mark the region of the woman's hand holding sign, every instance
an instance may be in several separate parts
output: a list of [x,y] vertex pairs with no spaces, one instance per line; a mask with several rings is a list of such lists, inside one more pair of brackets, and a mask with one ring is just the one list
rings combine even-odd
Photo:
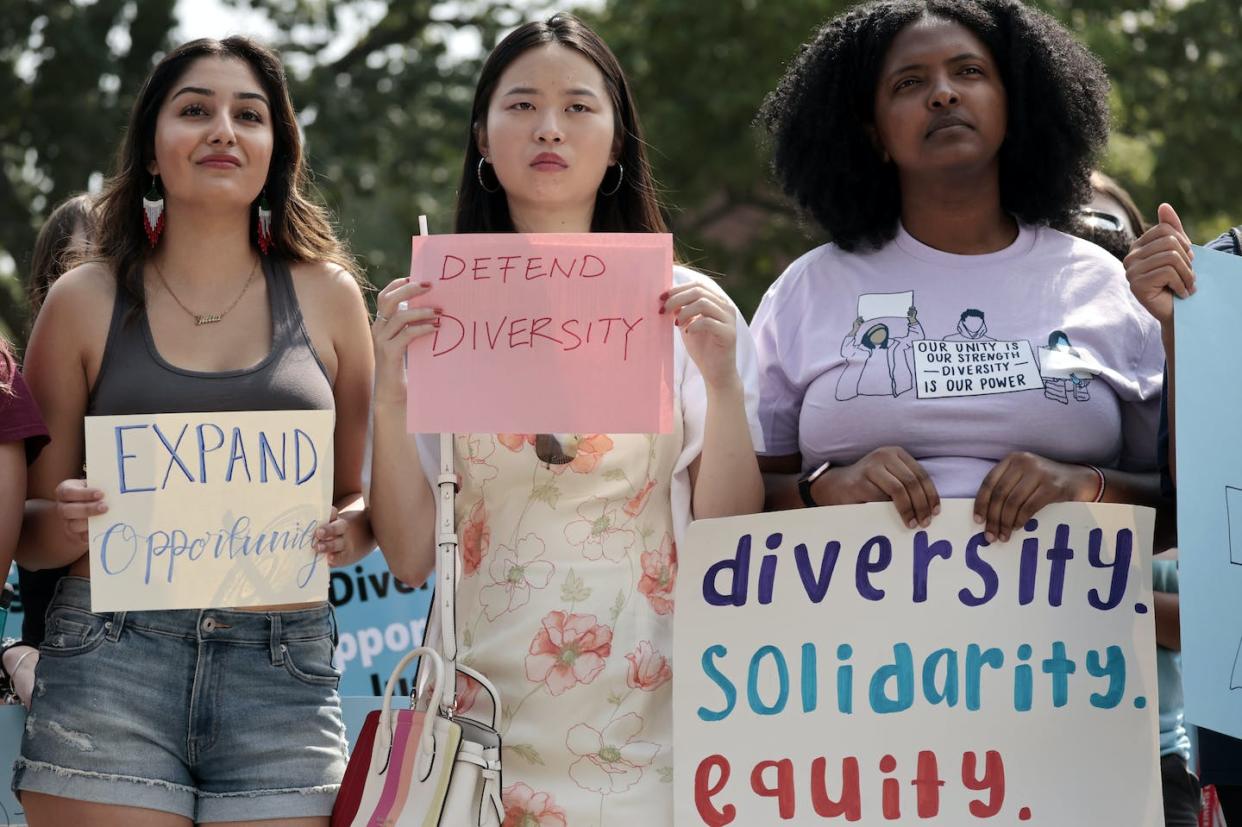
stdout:
[[359,534],[366,527],[360,527],[358,519],[350,520],[333,506],[328,522],[316,530],[315,535],[314,548],[316,552],[325,556],[329,567],[339,567],[349,565],[363,558],[372,551],[372,544],[360,539]]
[[372,326],[372,333],[376,367],[375,399],[377,404],[383,403],[404,406],[406,401],[406,384],[403,358],[410,343],[415,339],[435,331],[439,323],[440,309],[423,306],[411,306],[405,303],[428,292],[431,288],[430,282],[415,282],[407,278],[398,278],[389,283],[378,295],[376,316]]
[[1135,241],[1124,261],[1127,279],[1136,298],[1164,328],[1172,324],[1173,310],[1173,295],[1185,299],[1195,291],[1195,276],[1192,263],[1194,256],[1190,241],[1173,207],[1162,203],[1158,210],[1159,222]]
[[84,479],[71,479],[62,481],[55,489],[55,505],[57,513],[63,524],[66,534],[79,544],[82,552],[86,552],[89,542],[88,521],[90,517],[105,513],[107,509],[103,491],[88,486]]
[[934,484],[924,468],[903,448],[896,446],[885,446],[872,451],[855,463],[832,467],[822,474],[812,487],[812,497],[819,505],[843,505],[892,500],[907,528],[928,527],[933,516],[940,513],[940,498]]
[[675,324],[680,327],[687,352],[698,368],[708,389],[741,385],[736,365],[736,324],[735,311],[729,302],[702,284],[689,283],[674,287],[660,296],[660,313],[673,315]]
[[985,525],[985,536],[988,541],[1008,541],[1013,531],[1023,526],[1045,506],[1061,502],[1089,502],[1095,499],[1100,488],[1100,478],[1091,466],[1058,462],[1027,452],[1014,452],[996,464],[983,480],[975,501],[974,516],[976,523]]

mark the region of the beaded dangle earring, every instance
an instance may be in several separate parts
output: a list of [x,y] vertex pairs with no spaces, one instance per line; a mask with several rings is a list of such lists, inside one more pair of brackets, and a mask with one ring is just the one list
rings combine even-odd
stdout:
[[151,186],[147,194],[143,197],[142,205],[144,230],[151,248],[155,247],[165,227],[165,207],[163,195],[158,188],[158,174],[152,177]]
[[271,229],[271,221],[272,213],[265,190],[261,193],[257,208],[257,240],[262,253],[266,255],[270,249],[272,240]]

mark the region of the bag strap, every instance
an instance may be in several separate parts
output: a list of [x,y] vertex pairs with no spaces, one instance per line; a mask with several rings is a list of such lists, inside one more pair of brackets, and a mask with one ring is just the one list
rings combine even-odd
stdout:
[[453,434],[443,432],[440,436],[440,471],[437,481],[437,574],[436,595],[441,633],[441,649],[445,674],[451,676],[443,689],[440,708],[451,713],[456,703],[456,666],[458,647],[456,630],[455,601],[457,582],[457,561],[458,539],[455,529],[455,497],[458,485],[454,465]]
[[423,664],[430,663],[432,674],[431,699],[426,714],[428,718],[424,724],[419,739],[419,751],[416,770],[421,778],[425,778],[435,751],[434,727],[430,719],[437,714],[443,703],[442,696],[445,690],[454,686],[456,680],[446,680],[444,664],[439,654],[433,648],[420,646],[413,649],[402,658],[392,672],[386,685],[377,732],[380,747],[379,754],[387,754],[391,748],[394,736],[392,698],[400,674],[415,658],[419,658],[420,671]]

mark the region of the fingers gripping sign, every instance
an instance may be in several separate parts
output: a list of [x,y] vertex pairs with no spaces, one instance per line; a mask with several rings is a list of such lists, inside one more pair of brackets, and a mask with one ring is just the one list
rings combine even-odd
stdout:
[[392,281],[381,291],[377,299],[376,319],[371,326],[376,365],[376,402],[404,403],[406,395],[404,357],[410,342],[435,332],[440,325],[441,309],[435,306],[411,305],[412,300],[425,295],[431,290],[431,283],[407,278],[400,278]]
[[351,523],[341,515],[338,509],[334,506],[327,522],[316,530],[314,545],[316,553],[324,555],[329,566],[338,567],[349,565],[358,561],[370,553],[371,549],[355,541],[351,534]]
[[904,524],[909,528],[929,526],[933,516],[940,514],[940,497],[933,482],[922,465],[903,448],[896,446],[886,446],[874,450],[853,464],[829,469],[816,482],[811,494],[816,502],[826,505],[859,504],[869,502],[893,501]]
[[687,353],[699,369],[708,387],[719,387],[741,382],[736,367],[736,312],[730,302],[715,291],[705,285],[694,282],[675,286],[659,296],[661,314],[672,315],[675,325],[681,329]]
[[1195,293],[1194,255],[1190,240],[1184,230],[1176,212],[1171,205],[1161,204],[1158,211],[1159,222],[1135,241],[1124,261],[1127,279],[1136,298],[1163,326],[1172,323],[1174,296],[1184,299]]
[[56,488],[56,509],[63,523],[66,533],[85,548],[89,541],[88,518],[108,512],[108,508],[102,490],[88,486],[86,481],[81,479],[63,480]]
[[982,482],[975,501],[974,512],[975,523],[985,526],[985,537],[990,542],[998,540],[1006,543],[1015,530],[1023,526],[1043,508],[1053,503],[1093,500],[1096,495],[1100,478],[1091,466],[1061,463],[1027,452],[1014,452],[996,464]]

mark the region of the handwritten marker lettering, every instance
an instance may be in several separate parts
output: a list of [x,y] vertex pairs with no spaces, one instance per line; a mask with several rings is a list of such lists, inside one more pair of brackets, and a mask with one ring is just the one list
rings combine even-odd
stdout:
[[407,429],[411,432],[572,432],[669,433],[672,427],[674,319],[661,313],[660,295],[670,289],[674,274],[671,237],[663,234],[589,233],[419,235],[412,239],[410,276],[431,283],[431,289],[410,303],[437,310],[437,322],[429,335],[414,339],[407,350]]
[[[693,523],[678,550],[677,633],[674,637],[674,716],[678,739],[674,773],[676,823],[711,825],[858,823],[861,827],[888,824],[1120,824],[1159,827],[1161,818],[1155,690],[1155,639],[1150,606],[1152,513],[1117,505],[1057,504],[1042,510],[1004,542],[989,542],[973,520],[973,501],[946,499],[929,528],[906,529],[890,503],[790,511]],[[979,356],[1015,351],[1004,342],[976,349]],[[1084,789],[1077,782],[1100,766],[1110,767]],[[928,349],[962,355],[967,348]]]
[[274,604],[322,599],[327,591],[326,566],[314,550],[315,532],[327,517],[333,492],[332,411],[277,411],[87,417],[87,466],[89,482],[104,491],[110,510],[89,520],[93,605],[96,610],[178,608]]

